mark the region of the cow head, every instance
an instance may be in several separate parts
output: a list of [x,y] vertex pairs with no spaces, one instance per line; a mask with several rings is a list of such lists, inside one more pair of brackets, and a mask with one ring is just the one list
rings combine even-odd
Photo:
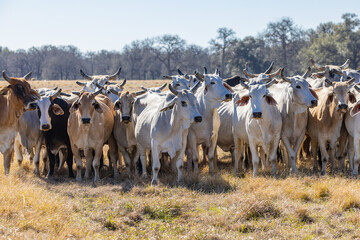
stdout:
[[161,92],[167,85],[167,83],[164,83],[163,85],[159,87],[155,87],[147,88],[143,86],[140,87],[144,90],[143,91],[137,92],[136,96],[137,95],[140,95],[147,92],[150,93],[161,93]]
[[345,82],[330,82],[329,80],[328,84],[332,86],[329,88],[329,92],[327,96],[326,102],[328,105],[332,104],[336,106],[336,111],[339,112],[344,113],[347,111],[349,102],[350,103],[355,103],[356,101],[355,95],[349,90],[351,85],[355,80],[356,79],[352,79]]
[[[86,74],[83,70],[80,70],[81,75],[86,79],[90,81],[85,83],[77,81],[76,83],[81,86],[83,86],[83,89],[79,91],[81,92],[83,91],[90,92],[95,92],[99,90],[99,88],[98,86],[104,87],[106,85],[117,84],[113,82],[109,82],[112,80],[116,80],[118,76],[119,76],[121,71],[121,66],[117,71],[117,72],[111,75],[94,75],[90,76]],[[120,85],[123,86],[126,82],[126,80],[124,80],[124,82]]]
[[27,81],[30,79],[32,72],[30,72],[23,77],[22,78],[8,77],[5,72],[4,70],[3,72],[3,78],[10,84],[7,89],[11,89],[17,99],[19,99],[22,104],[24,105],[25,109],[26,110],[31,109],[31,105],[35,100],[39,98],[39,94],[34,90],[32,89],[30,85]]
[[181,90],[185,89],[189,90],[189,83],[187,79],[188,77],[188,75],[174,75],[172,76],[163,76],[163,78],[170,80],[172,80],[171,84],[174,89],[177,90]]
[[58,104],[54,103],[54,100],[60,95],[61,91],[61,89],[60,89],[51,95],[42,96],[37,102],[32,104],[32,108],[37,108],[38,110],[38,114],[40,121],[40,130],[44,131],[48,131],[52,129],[51,118],[55,115],[63,115],[64,111]]
[[281,76],[284,81],[289,83],[292,91],[293,91],[293,97],[292,101],[297,104],[301,105],[305,105],[310,108],[313,107],[317,106],[318,102],[318,97],[316,93],[311,89],[309,84],[306,80],[306,78],[310,75],[311,71],[311,67],[308,67],[307,71],[302,76],[298,75],[293,77],[285,77],[284,73],[284,69],[281,70]]
[[214,74],[207,74],[207,71],[205,67],[205,73],[203,74],[198,73],[198,72],[195,74],[196,78],[202,82],[201,91],[203,91],[209,101],[214,101],[219,103],[222,101],[231,101],[232,97],[232,93],[233,91],[229,85],[223,81],[223,79],[219,76],[219,72],[217,68]]
[[238,97],[237,97],[233,100],[235,105],[238,107],[250,106],[252,110],[251,117],[257,119],[261,119],[262,117],[263,110],[266,105],[273,105],[273,106],[277,104],[276,100],[270,95],[268,88],[277,82],[275,81],[277,80],[272,80],[271,82],[264,84],[260,84],[248,85],[242,81],[240,81],[240,84],[246,89],[245,91],[246,93],[241,92]]
[[[255,74],[251,72],[250,71],[248,68],[247,64],[246,64],[244,69],[243,70],[244,74],[248,77],[251,78],[246,80],[250,82],[250,84],[261,84],[262,82],[267,83],[271,81],[273,77],[274,77],[280,74],[281,70],[281,68],[279,68],[276,72],[272,73],[271,73],[274,63],[275,62],[272,62],[267,70],[265,70],[265,72],[259,74]],[[241,80],[245,81],[244,80],[243,77]]]
[[[196,99],[194,95],[194,94],[197,90],[200,83],[199,81],[198,83],[189,90],[183,89],[185,90],[178,91],[172,87],[171,83],[169,86],[170,91],[175,95],[175,96],[170,99],[166,103],[165,101],[164,106],[161,107],[160,112],[166,111],[170,109],[174,109],[173,111],[179,112],[177,113],[179,114],[175,117],[181,117],[191,123],[194,122],[201,122],[202,118],[196,106]],[[172,122],[174,119],[169,120]]]
[[342,70],[348,68],[350,61],[349,59],[346,60],[344,64],[340,66],[334,65],[321,65],[317,63],[311,58],[310,61],[313,66],[317,69],[317,70],[322,71],[314,74],[313,73],[313,77],[317,78],[321,78],[324,77],[329,80],[332,81],[339,81],[342,75]]
[[133,105],[134,101],[135,101],[136,93],[131,93],[127,92],[125,93],[121,93],[119,97],[116,101],[114,105],[114,109],[115,111],[119,110],[120,116],[120,121],[126,124],[130,122],[131,122]]
[[79,99],[72,104],[70,109],[70,113],[74,113],[72,112],[78,111],[81,117],[81,123],[84,124],[91,124],[95,112],[99,113],[103,113],[103,110],[101,105],[99,101],[95,98],[101,91],[99,91],[94,93],[90,93],[84,92],[79,95]]

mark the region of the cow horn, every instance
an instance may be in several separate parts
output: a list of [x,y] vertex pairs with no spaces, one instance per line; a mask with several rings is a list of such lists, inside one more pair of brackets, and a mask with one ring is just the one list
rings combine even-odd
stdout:
[[208,72],[206,67],[204,65],[203,69],[204,67],[204,74],[207,74]]
[[272,78],[280,74],[282,69],[283,68],[279,68],[276,72],[270,74],[266,74],[271,78]]
[[164,83],[163,85],[158,88],[161,90],[163,90],[167,85],[167,83]]
[[96,82],[94,83],[96,87],[102,90],[103,88],[104,90],[104,87],[100,85]]
[[117,95],[119,95],[119,92],[111,88],[110,87],[109,91],[114,94]]
[[177,69],[177,70],[179,74],[180,75],[184,75],[184,73],[181,73],[183,72],[179,69]]
[[117,72],[112,75],[109,75],[108,78],[110,80],[116,80],[118,76],[119,76],[121,71],[121,67],[119,67],[117,71]]
[[314,67],[320,71],[324,71],[325,70],[325,66],[320,65],[317,63],[311,58],[310,57],[310,61]]
[[72,95],[65,93],[61,92],[60,95],[70,97]]
[[55,100],[60,94],[62,90],[61,87],[59,90],[50,96],[50,100],[51,102]]
[[164,75],[163,78],[170,80],[172,80],[172,77],[170,76]]
[[79,81],[76,81],[76,85],[77,84],[81,86],[85,86],[86,84],[87,83],[83,83]]
[[148,89],[143,86],[141,86],[141,89],[145,90],[143,91],[148,91]]
[[120,88],[124,88],[123,87],[126,83],[127,80],[125,78],[124,81],[120,84]]
[[214,74],[216,75],[219,75],[219,69],[217,67]]
[[285,77],[284,72],[284,68],[282,68],[281,73],[281,78],[285,81],[289,83],[291,83],[291,80]]
[[189,80],[190,78],[188,74],[185,74],[184,77],[185,79]]
[[172,84],[169,84],[169,89],[173,94],[177,96],[178,95],[178,91],[173,88]]
[[311,69],[309,66],[307,70],[302,77],[305,79],[309,77],[311,73]]
[[92,80],[92,77],[89,76],[83,72],[84,71],[80,69],[80,72],[83,77],[88,80]]
[[269,88],[270,87],[277,82],[275,79],[270,82],[266,84],[266,88]]
[[102,90],[99,90],[93,93],[94,95],[95,96],[96,96],[101,93],[102,93]]
[[332,86],[333,82],[326,78],[325,77],[325,81],[328,85]]
[[264,73],[266,74],[270,74],[272,70],[274,63],[274,61],[272,61],[269,67]]
[[5,80],[10,83],[11,83],[11,80],[6,74],[4,70],[2,74],[4,79]]
[[195,76],[199,81],[203,82],[204,80],[204,75],[200,73],[197,72],[196,71]]
[[57,87],[53,88],[53,90],[55,91],[59,88]]
[[72,94],[79,96],[81,93],[77,91],[73,91]]
[[354,85],[354,87],[359,93],[360,91],[360,87],[356,85]]
[[32,73],[33,72],[30,72],[26,74],[23,78],[28,81],[31,77]]
[[134,95],[138,96],[146,93],[148,91],[139,91],[134,93],[136,94]]
[[350,59],[347,59],[344,64],[339,67],[342,69],[348,68],[350,63]]
[[243,69],[244,74],[249,77],[252,78],[254,78],[258,76],[258,74],[252,74],[249,70],[247,66],[247,64],[245,64],[245,69]]
[[195,94],[200,85],[200,81],[196,81],[198,82],[189,90],[194,94]]
[[249,87],[246,83],[241,80],[239,82],[245,89],[249,89]]
[[355,82],[356,79],[355,78],[351,78],[351,79],[345,82],[349,85],[350,85]]

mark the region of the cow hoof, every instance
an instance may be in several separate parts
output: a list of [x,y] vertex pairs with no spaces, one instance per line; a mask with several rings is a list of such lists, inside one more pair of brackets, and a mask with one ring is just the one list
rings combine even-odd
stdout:
[[47,174],[46,177],[46,179],[53,179],[53,175]]
[[321,176],[325,176],[326,172],[324,171],[322,171],[321,174]]
[[81,177],[77,177],[76,180],[76,181],[81,182],[82,178],[81,180]]
[[154,186],[158,185],[158,181],[156,180],[152,180],[151,185]]
[[141,178],[143,179],[147,179],[147,174],[142,174]]

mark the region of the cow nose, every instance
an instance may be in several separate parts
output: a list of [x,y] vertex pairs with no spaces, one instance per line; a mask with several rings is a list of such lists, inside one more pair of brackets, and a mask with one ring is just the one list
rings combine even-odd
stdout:
[[346,104],[339,104],[338,107],[340,109],[347,109],[348,107],[348,105]]
[[232,99],[232,94],[226,94],[225,97],[225,99]]
[[50,130],[50,124],[45,124],[41,125],[41,130],[45,131]]
[[311,100],[311,106],[313,107],[317,106],[318,102],[317,100]]
[[130,122],[131,118],[130,120],[130,116],[123,116],[122,119],[122,121],[126,123]]
[[197,116],[194,118],[195,122],[201,122],[202,121],[202,117],[201,116]]
[[85,124],[89,124],[91,120],[90,118],[82,118],[82,123]]
[[262,116],[262,112],[253,112],[253,118],[261,118]]

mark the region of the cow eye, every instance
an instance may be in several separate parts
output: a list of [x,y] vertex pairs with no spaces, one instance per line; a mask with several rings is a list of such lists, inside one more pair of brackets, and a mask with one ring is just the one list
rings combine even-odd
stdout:
[[181,85],[178,83],[174,85],[177,86],[177,87]]
[[302,87],[298,85],[295,87],[299,89]]
[[264,99],[266,96],[267,95],[263,95]]
[[25,95],[24,92],[23,86],[19,84],[16,84],[14,87],[14,89],[15,95],[19,96],[23,96]]
[[193,82],[196,82],[196,79],[194,79]]
[[188,104],[184,101],[181,101],[181,105],[184,107],[188,106],[186,105]]
[[332,77],[334,77],[334,73],[330,72],[330,77],[334,78]]
[[216,83],[215,82],[211,82],[212,85]]
[[333,91],[333,95],[336,95],[336,92]]

